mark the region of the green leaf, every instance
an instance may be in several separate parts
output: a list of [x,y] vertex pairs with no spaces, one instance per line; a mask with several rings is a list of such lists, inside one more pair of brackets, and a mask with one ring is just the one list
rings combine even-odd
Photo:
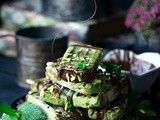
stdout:
[[103,62],[102,65],[103,69],[104,67],[106,71],[107,72],[111,74],[113,73],[113,69],[112,65],[107,62]]
[[19,120],[18,116],[12,116],[5,114],[2,115],[2,120]]
[[26,102],[22,103],[22,104],[18,106],[18,111],[20,112],[21,116],[20,115],[20,120],[47,120],[47,116],[43,111],[42,109],[37,106],[29,102]]
[[106,71],[107,72],[111,74],[115,74],[118,78],[121,74],[121,66],[117,65],[113,65],[107,62],[103,62],[102,65],[103,69],[104,67]]
[[118,65],[114,65],[113,68],[113,72],[117,75],[115,76],[120,76],[121,72],[121,67]]
[[69,103],[67,109],[68,113],[69,112],[72,110],[73,106],[71,103]]
[[139,108],[145,110],[146,110],[150,108],[151,106],[151,102],[149,100],[145,100],[141,102],[140,101]]
[[0,112],[3,113],[4,113],[10,116],[17,116],[17,114],[18,114],[16,110],[12,109],[11,107],[4,103],[0,102]]
[[156,114],[153,110],[146,110],[145,113],[145,115],[149,117],[153,117],[157,115]]
[[86,64],[82,63],[76,63],[75,65],[76,69],[78,69],[82,70],[86,69]]
[[73,106],[71,102],[67,102],[65,105],[65,110],[69,112],[72,110]]
[[128,95],[127,103],[128,107],[128,109],[129,107],[131,111],[135,116],[139,117],[142,116],[146,116],[151,117],[156,116],[156,113],[154,111],[150,110],[149,109],[151,105],[151,102],[148,100],[142,100],[144,101],[140,102],[139,106],[137,103],[137,100],[135,95],[134,94],[130,92]]

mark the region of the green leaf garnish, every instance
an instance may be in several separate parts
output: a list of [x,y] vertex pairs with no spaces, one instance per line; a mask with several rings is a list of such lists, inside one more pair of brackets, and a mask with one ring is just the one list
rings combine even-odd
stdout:
[[146,110],[145,113],[145,115],[149,117],[153,117],[157,115],[156,114],[153,110]]
[[121,72],[121,67],[118,65],[113,65],[113,72],[117,75],[115,76],[120,76]]
[[3,114],[1,119],[4,120],[19,120],[19,117],[15,116],[10,116],[6,114]]
[[149,117],[153,117],[157,115],[156,114],[153,110],[150,109],[151,105],[151,102],[148,100],[142,100],[144,101],[140,102],[139,107],[140,115]]
[[11,116],[17,116],[18,112],[6,104],[1,102],[0,103],[0,112],[3,113],[4,113]]
[[76,63],[75,66],[76,70],[77,69],[83,70],[86,69],[86,64],[82,63]]
[[73,106],[71,103],[69,103],[67,108],[68,109],[66,110],[70,112]]
[[71,102],[67,102],[65,105],[65,110],[69,112],[72,110],[73,106]]
[[141,102],[140,101],[139,108],[145,110],[146,110],[150,108],[151,106],[151,102],[149,100],[145,100]]
[[117,65],[113,65],[107,62],[104,62],[103,61],[102,66],[106,71],[107,72],[111,74],[111,75],[115,74],[118,78],[121,74],[121,66]]
[[127,99],[128,106],[133,114],[138,117],[145,116],[149,117],[153,117],[157,115],[156,114],[153,110],[150,110],[151,104],[152,103],[148,100],[144,100],[140,102],[140,104],[137,103],[136,97],[133,93],[129,93],[128,96],[128,101]]
[[31,103],[27,102],[25,102],[18,106],[18,111],[15,110],[11,108],[7,105],[1,102],[0,103],[0,112],[4,113],[6,113],[2,115],[2,120],[46,120],[47,118],[46,114],[38,107],[35,105]]
[[43,111],[44,110],[42,110],[37,106],[29,102],[26,102],[22,103],[22,104],[18,106],[18,110],[20,113],[21,114],[20,119],[23,120],[47,120],[47,116],[46,115]]

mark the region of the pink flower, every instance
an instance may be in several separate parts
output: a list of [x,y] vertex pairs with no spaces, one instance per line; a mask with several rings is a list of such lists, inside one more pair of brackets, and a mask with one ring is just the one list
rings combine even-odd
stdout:
[[155,24],[158,20],[160,23],[159,18],[160,20],[160,0],[135,0],[134,2],[128,11],[128,13],[126,19],[125,24],[127,28],[132,28],[139,31],[143,31],[142,32],[146,30],[151,29],[153,24]]
[[130,28],[131,27],[133,23],[132,19],[127,19],[125,22],[125,26],[128,28]]
[[149,1],[150,0],[142,0],[143,3],[147,4]]
[[156,16],[156,14],[160,13],[160,0],[159,3],[154,3],[154,4],[151,9],[151,13]]

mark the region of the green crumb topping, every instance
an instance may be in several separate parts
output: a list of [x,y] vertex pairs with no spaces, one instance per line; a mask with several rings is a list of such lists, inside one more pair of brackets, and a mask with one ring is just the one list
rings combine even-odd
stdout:
[[82,63],[76,63],[75,66],[76,70],[77,69],[83,70],[86,69],[86,64]]
[[67,102],[65,105],[65,111],[66,111],[70,112],[73,106],[71,102]]

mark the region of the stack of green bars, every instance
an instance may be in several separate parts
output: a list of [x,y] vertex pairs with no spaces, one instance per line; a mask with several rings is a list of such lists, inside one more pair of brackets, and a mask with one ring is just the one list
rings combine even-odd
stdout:
[[106,67],[103,66],[101,59],[103,51],[101,48],[90,46],[76,45],[72,45],[68,47],[68,48],[62,58],[60,58],[55,62],[48,62],[46,69],[46,77],[38,80],[31,83],[31,89],[27,96],[27,100],[36,104],[36,99],[43,101],[43,103],[48,105],[49,107],[53,109],[55,118],[49,119],[52,120],[87,120],[91,119],[102,120],[118,120],[122,119],[125,107],[126,100],[126,96],[129,90],[128,80],[121,76],[118,76],[113,73],[113,74],[107,72]]

